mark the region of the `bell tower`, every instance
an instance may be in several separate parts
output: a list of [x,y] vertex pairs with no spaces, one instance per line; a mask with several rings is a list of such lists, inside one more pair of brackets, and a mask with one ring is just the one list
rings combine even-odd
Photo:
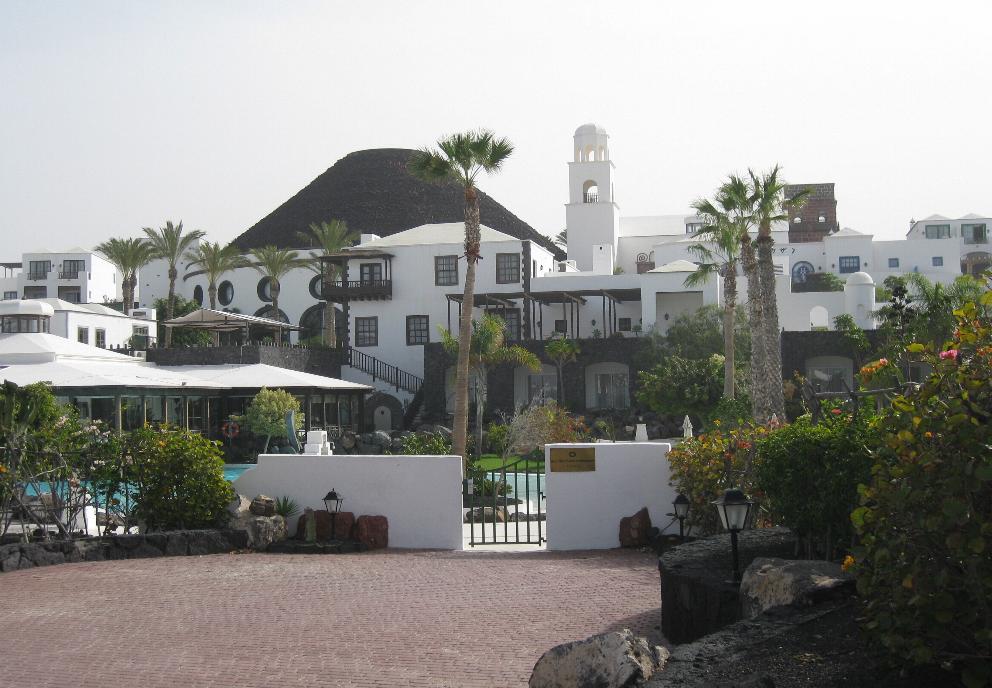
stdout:
[[[591,123],[580,126],[574,133],[574,159],[569,164],[569,201],[566,206],[567,252],[569,260],[574,260],[581,271],[593,270],[594,246],[610,246],[611,261],[615,260],[619,234],[619,208],[614,199],[614,185],[615,167],[610,158],[607,132],[604,128]],[[602,267],[602,261],[597,261],[598,266]]]

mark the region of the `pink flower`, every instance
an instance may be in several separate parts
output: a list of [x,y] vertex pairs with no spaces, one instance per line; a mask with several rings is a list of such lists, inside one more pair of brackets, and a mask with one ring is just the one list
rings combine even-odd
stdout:
[[841,409],[835,408],[830,410],[833,415],[839,415],[842,413]]
[[947,359],[956,360],[958,356],[958,350],[954,349],[944,351],[939,354],[940,359]]
[[881,366],[885,366],[889,364],[888,360],[885,358],[881,358],[878,362]]

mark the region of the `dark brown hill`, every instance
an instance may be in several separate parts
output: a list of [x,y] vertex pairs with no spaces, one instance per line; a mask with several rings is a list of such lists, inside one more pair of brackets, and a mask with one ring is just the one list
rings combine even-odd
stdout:
[[[428,223],[460,222],[464,220],[462,190],[456,185],[439,186],[420,181],[407,172],[406,165],[412,151],[407,149],[373,149],[350,153],[232,242],[241,249],[249,249],[271,244],[282,247],[299,247],[297,232],[305,231],[311,223],[334,219],[344,220],[352,230],[386,236]],[[550,250],[562,260],[565,254],[548,239],[486,194],[480,192],[480,211],[482,224],[520,239],[530,239]]]

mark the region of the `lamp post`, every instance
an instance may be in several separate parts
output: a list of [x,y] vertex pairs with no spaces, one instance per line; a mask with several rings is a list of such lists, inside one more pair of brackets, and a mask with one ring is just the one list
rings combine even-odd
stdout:
[[680,530],[680,541],[685,542],[684,526],[684,522],[687,517],[690,504],[689,500],[684,494],[679,493],[673,503],[675,517],[678,518]]
[[324,498],[325,508],[331,515],[332,523],[332,528],[331,539],[336,540],[336,516],[340,511],[343,500],[336,492],[333,488]]
[[734,577],[734,582],[740,582],[741,578],[739,563],[738,544],[738,533],[745,528],[754,502],[748,499],[741,490],[735,488],[725,490],[724,494],[713,503],[717,508],[723,527],[730,532],[732,549]]

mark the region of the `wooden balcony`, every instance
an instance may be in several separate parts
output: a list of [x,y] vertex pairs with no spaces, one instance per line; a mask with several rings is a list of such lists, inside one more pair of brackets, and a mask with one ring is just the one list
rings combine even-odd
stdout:
[[368,300],[390,300],[392,296],[392,285],[391,280],[366,280],[344,281],[338,280],[324,282],[322,291],[324,299],[332,302]]

